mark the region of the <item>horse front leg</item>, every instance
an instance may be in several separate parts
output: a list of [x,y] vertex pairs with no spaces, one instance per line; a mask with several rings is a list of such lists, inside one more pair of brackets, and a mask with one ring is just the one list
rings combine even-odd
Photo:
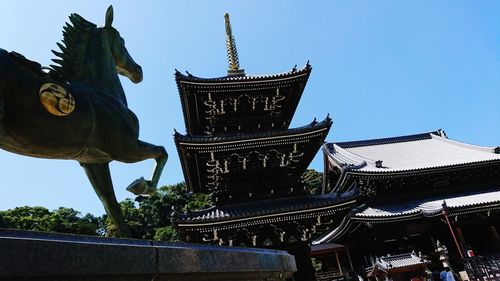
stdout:
[[84,169],[88,178],[96,193],[101,201],[108,216],[111,219],[113,226],[116,230],[115,235],[121,237],[131,237],[129,230],[121,212],[120,206],[116,199],[114,191],[111,177],[108,163],[102,163],[92,164],[80,163]]
[[145,194],[150,195],[155,192],[159,182],[162,173],[168,159],[168,154],[163,146],[158,146],[154,145],[138,140],[136,149],[134,150],[128,151],[126,159],[122,159],[123,162],[137,162],[153,158],[155,159],[155,164],[152,175],[150,180],[146,180],[142,177],[136,180],[130,184],[126,189],[136,195],[140,195]]
[[163,146],[158,146],[159,154],[159,155],[155,160],[155,164],[152,175],[150,181],[151,186],[156,189],[157,187],[164,168],[167,162],[168,158],[168,154]]

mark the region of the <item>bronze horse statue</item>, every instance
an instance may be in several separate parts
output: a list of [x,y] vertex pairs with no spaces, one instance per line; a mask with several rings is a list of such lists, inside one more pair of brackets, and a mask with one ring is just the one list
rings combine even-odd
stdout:
[[168,157],[165,147],[150,144],[139,140],[139,125],[137,117],[128,107],[124,91],[119,80],[118,73],[125,76],[135,83],[141,82],[143,77],[142,69],[130,56],[118,31],[112,26],[113,10],[111,5],[106,12],[104,27],[99,27],[76,14],[70,15],[70,23],[66,23],[63,33],[63,44],[57,43],[62,52],[53,52],[60,59],[53,59],[58,64],[46,69],[36,62],[28,60],[19,54],[0,49],[0,148],[15,153],[33,157],[59,159],[72,159],[78,161],[84,169],[92,186],[102,202],[106,212],[116,229],[116,235],[126,237],[130,234],[115,196],[108,164],[113,160],[127,163],[131,163],[154,158],[156,163],[151,180],[146,180],[142,177],[132,183],[127,189],[135,194],[151,194],[155,190]]

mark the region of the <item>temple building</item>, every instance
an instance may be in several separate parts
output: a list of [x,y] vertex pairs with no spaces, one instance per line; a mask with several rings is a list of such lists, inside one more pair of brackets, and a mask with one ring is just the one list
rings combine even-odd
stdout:
[[229,63],[229,69],[226,76],[217,78],[201,78],[176,72],[175,76],[180,96],[186,128],[186,135],[176,132],[174,137],[181,163],[187,187],[192,192],[210,193],[213,207],[202,211],[186,213],[174,212],[173,220],[182,241],[234,246],[260,247],[285,250],[295,256],[298,270],[294,278],[301,281],[314,280],[314,272],[309,255],[311,239],[334,225],[339,224],[355,202],[353,195],[348,192],[339,197],[335,194],[311,195],[302,180],[302,175],[324,142],[332,123],[329,117],[319,122],[315,119],[309,124],[296,128],[288,128],[292,119],[312,69],[308,62],[301,70],[296,68],[281,74],[262,76],[248,75],[240,68],[235,42],[226,13],[226,41]]
[[440,267],[436,246],[439,241],[448,247],[452,267],[459,271],[465,268],[468,273],[473,269],[469,262],[474,261],[473,256],[496,256],[494,270],[499,274],[500,232],[500,147],[480,147],[448,139],[443,129],[433,132],[389,138],[346,142],[328,143],[323,146],[325,169],[324,180],[324,192],[330,194],[357,194],[356,204],[342,222],[314,242],[314,244],[333,242],[349,247],[354,269],[359,273],[365,274],[376,265],[380,266],[381,257],[407,254],[412,252],[419,253],[434,263],[434,268]]
[[[448,245],[451,266],[458,270],[466,269],[468,274],[480,266],[471,264],[473,256],[497,256],[490,267],[500,273],[500,148],[481,147],[450,140],[443,130],[406,136],[348,142],[324,143],[333,121],[328,117],[297,128],[289,127],[312,70],[308,62],[303,68],[274,75],[248,75],[241,69],[228,15],[226,14],[226,42],[229,65],[227,75],[216,78],[202,78],[176,71],[175,75],[187,133],[175,132],[174,136],[187,187],[192,193],[210,193],[212,207],[205,210],[185,213],[174,211],[172,217],[181,240],[189,242],[236,246],[269,248],[285,250],[295,256],[298,271],[294,276],[294,280],[343,280],[361,276],[406,280],[424,270],[442,267],[444,253]],[[324,182],[322,195],[310,195],[302,179],[302,175],[322,145],[324,156]],[[315,275],[310,256],[322,261],[321,272]]]

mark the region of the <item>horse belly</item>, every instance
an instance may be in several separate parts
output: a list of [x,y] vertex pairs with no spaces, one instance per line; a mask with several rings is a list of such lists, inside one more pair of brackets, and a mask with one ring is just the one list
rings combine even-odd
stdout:
[[93,130],[93,121],[92,110],[87,98],[72,92],[75,104],[74,110],[65,116],[55,115],[46,109],[41,102],[39,91],[41,86],[51,81],[32,75],[21,76],[22,79],[1,89],[4,94],[4,115],[1,121],[3,129],[3,140],[0,139],[0,146],[6,150],[16,153],[33,157],[63,159],[72,159],[83,150],[88,142]]

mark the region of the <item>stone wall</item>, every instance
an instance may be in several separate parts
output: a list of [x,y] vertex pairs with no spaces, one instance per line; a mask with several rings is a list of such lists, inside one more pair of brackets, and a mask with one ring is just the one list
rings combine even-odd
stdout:
[[109,238],[0,229],[0,280],[19,281],[23,280],[58,281],[139,281],[152,280],[156,281],[193,280],[284,280],[290,278],[296,270],[294,258],[285,252],[272,250],[214,246],[183,243],[166,243],[143,240]]

